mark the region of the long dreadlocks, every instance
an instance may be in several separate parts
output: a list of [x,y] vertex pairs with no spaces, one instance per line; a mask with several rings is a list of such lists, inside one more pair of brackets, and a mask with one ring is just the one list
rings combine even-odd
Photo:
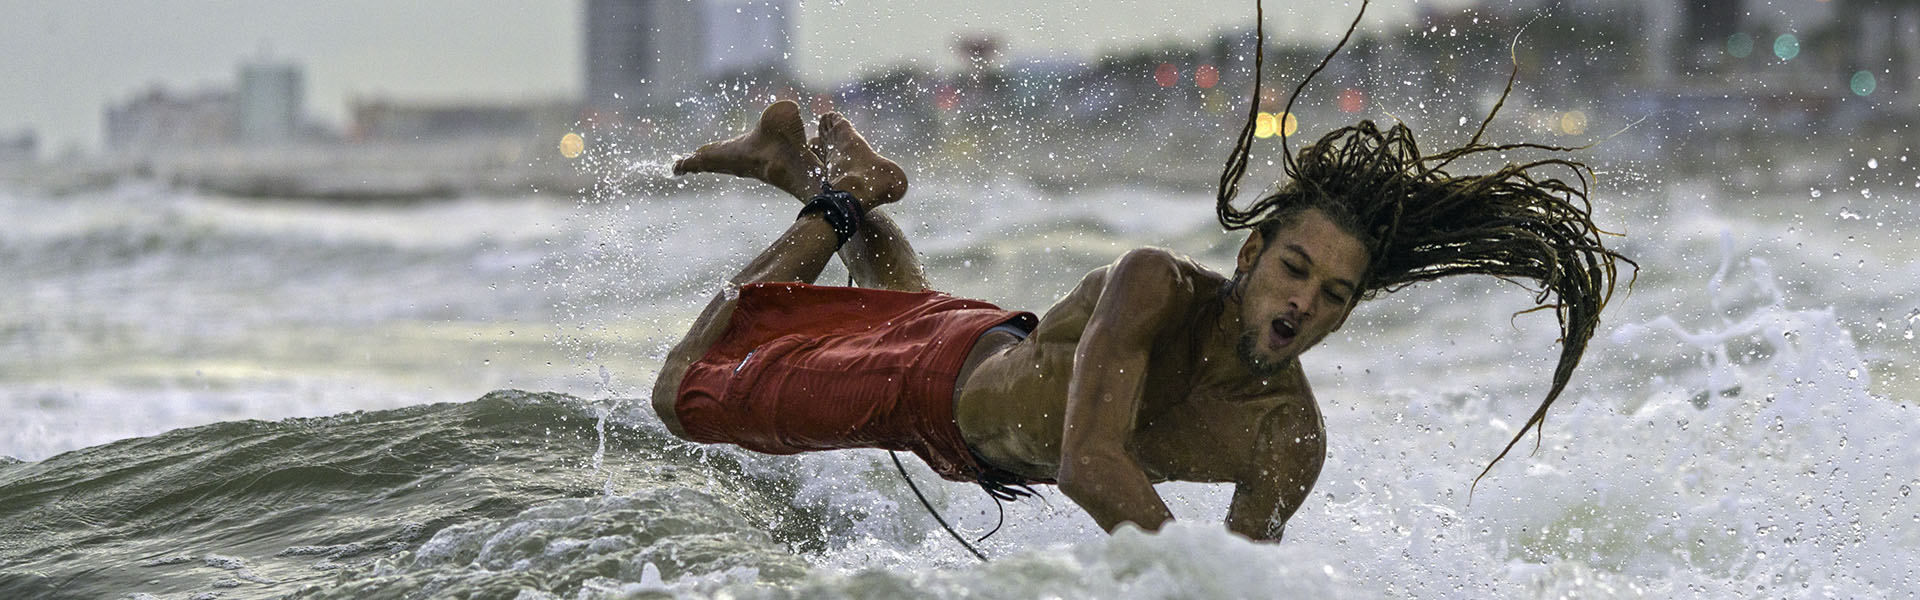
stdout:
[[[1263,25],[1256,25],[1255,96],[1249,116],[1223,172],[1216,206],[1219,220],[1227,230],[1255,228],[1268,235],[1305,209],[1317,209],[1370,250],[1369,265],[1360,288],[1364,299],[1420,282],[1461,274],[1485,274],[1508,280],[1530,279],[1538,284],[1534,310],[1554,309],[1560,325],[1562,349],[1549,392],[1521,429],[1475,479],[1476,484],[1529,432],[1542,424],[1547,411],[1566,386],[1596,328],[1599,314],[1611,298],[1616,279],[1616,262],[1634,262],[1604,246],[1587,197],[1591,169],[1578,162],[1556,158],[1506,166],[1482,175],[1452,175],[1443,169],[1457,159],[1486,153],[1525,149],[1565,152],[1579,149],[1531,144],[1488,145],[1480,139],[1511,91],[1518,72],[1517,59],[1502,96],[1465,146],[1422,156],[1408,127],[1399,123],[1384,132],[1369,120],[1329,132],[1295,156],[1282,137],[1283,168],[1290,180],[1284,187],[1241,210],[1231,204],[1246,169],[1255,129],[1264,41]],[[1304,88],[1350,40],[1366,9],[1366,0],[1345,35],[1294,90],[1286,105],[1286,115]],[[1540,173],[1544,170],[1571,173],[1572,182]],[[1263,10],[1256,0],[1256,17],[1263,21]]]

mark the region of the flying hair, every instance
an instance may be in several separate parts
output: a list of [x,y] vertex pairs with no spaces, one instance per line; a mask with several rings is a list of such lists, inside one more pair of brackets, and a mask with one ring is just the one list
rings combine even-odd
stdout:
[[[1489,275],[1527,286],[1519,280],[1534,281],[1535,307],[1522,312],[1553,309],[1559,321],[1562,348],[1548,393],[1515,436],[1474,480],[1475,485],[1531,430],[1537,434],[1547,412],[1566,387],[1615,288],[1617,262],[1636,263],[1603,245],[1603,231],[1592,222],[1588,190],[1593,171],[1581,162],[1551,157],[1520,164],[1510,163],[1488,174],[1454,175],[1444,169],[1460,158],[1525,149],[1562,153],[1583,149],[1525,143],[1494,145],[1482,142],[1483,134],[1511,92],[1518,73],[1517,55],[1503,93],[1465,146],[1423,155],[1403,122],[1383,131],[1370,120],[1333,130],[1294,154],[1282,135],[1283,168],[1288,183],[1242,210],[1233,205],[1254,141],[1264,49],[1263,8],[1256,0],[1255,90],[1248,117],[1222,172],[1216,207],[1219,223],[1228,230],[1255,228],[1268,235],[1282,222],[1307,209],[1319,209],[1332,223],[1356,237],[1369,251],[1369,264],[1360,287],[1363,300],[1417,283],[1467,273]],[[1369,3],[1365,0],[1343,38],[1295,88],[1284,109],[1288,115],[1301,92],[1351,39]]]

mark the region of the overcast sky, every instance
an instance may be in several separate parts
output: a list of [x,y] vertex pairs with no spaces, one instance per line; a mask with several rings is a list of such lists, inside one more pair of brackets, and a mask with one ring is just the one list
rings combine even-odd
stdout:
[[[99,148],[103,107],[157,83],[176,90],[231,86],[240,61],[264,54],[305,65],[308,112],[326,123],[341,123],[349,97],[377,94],[406,99],[578,98],[582,91],[581,12],[579,0],[329,0],[325,2],[261,2],[254,0],[0,0],[0,135],[25,129],[39,133],[44,154]],[[952,42],[963,33],[997,32],[1007,56],[1085,57],[1147,45],[1202,39],[1217,30],[1251,23],[1253,8],[1249,0],[1084,0],[1051,2],[1027,0],[806,0],[795,15],[794,64],[809,83],[828,83],[909,59],[937,68],[953,64]],[[1269,1],[1269,25],[1280,36],[1332,37],[1351,18],[1357,2],[1341,0]],[[1367,26],[1375,29],[1402,24],[1413,9],[1410,1],[1384,0],[1371,8]]]

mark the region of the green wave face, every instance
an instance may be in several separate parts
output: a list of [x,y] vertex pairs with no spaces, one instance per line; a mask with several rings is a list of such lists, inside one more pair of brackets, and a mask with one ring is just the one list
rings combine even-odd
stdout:
[[[566,395],[499,390],[475,401],[273,422],[243,421],[196,427],[69,452],[38,462],[0,465],[0,597],[99,598],[146,594],[167,598],[217,590],[225,598],[276,597],[454,596],[521,589],[577,590],[598,576],[640,581],[642,573],[621,574],[649,563],[669,578],[751,566],[764,578],[791,578],[802,572],[789,550],[819,545],[817,517],[789,505],[793,480],[748,474],[725,453],[694,453],[660,433],[607,419],[605,461],[598,470],[591,463],[602,426],[594,405]],[[590,540],[576,545],[546,543],[551,539]]]

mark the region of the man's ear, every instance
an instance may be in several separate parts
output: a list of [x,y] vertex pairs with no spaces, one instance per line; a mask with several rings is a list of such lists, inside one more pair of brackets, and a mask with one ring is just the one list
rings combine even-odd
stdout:
[[1256,265],[1266,246],[1266,241],[1258,228],[1251,230],[1249,236],[1237,254],[1236,265],[1236,272],[1243,273],[1251,273]]

